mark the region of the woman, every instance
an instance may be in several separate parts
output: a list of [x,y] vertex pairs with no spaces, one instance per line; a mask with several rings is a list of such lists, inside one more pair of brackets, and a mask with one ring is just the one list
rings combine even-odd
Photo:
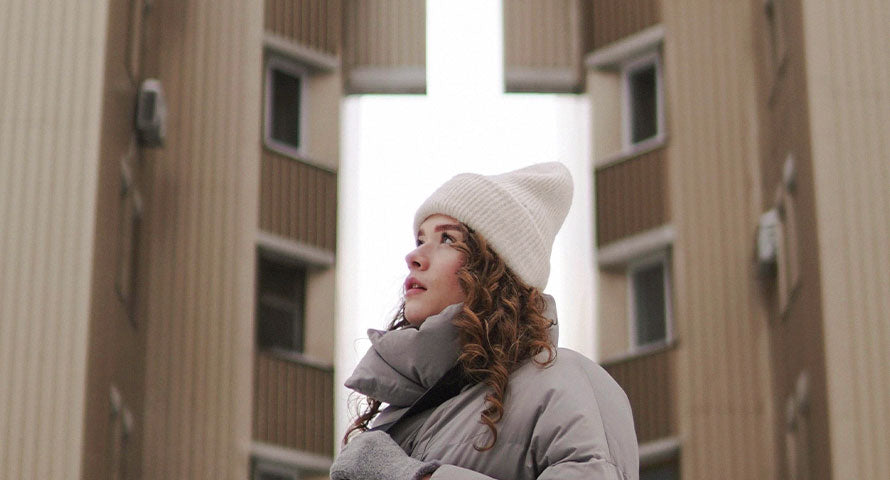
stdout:
[[387,332],[369,330],[372,346],[345,385],[368,397],[368,407],[347,432],[346,444],[330,470],[333,480],[566,479],[638,479],[638,453],[630,407],[623,391],[602,368],[574,351],[556,348],[556,314],[553,299],[542,293],[549,276],[549,260],[554,238],[571,205],[572,181],[568,170],[559,163],[545,163],[494,176],[461,174],[448,181],[420,206],[415,216],[416,249],[407,255],[408,274],[402,307]]

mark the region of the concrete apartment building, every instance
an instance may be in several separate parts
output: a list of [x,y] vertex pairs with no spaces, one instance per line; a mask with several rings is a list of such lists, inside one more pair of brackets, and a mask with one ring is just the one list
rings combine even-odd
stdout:
[[[424,1],[373,2],[312,0],[220,1],[131,0],[127,1],[50,2],[41,0],[5,2],[0,30],[0,252],[0,479],[240,478],[276,479],[326,476],[340,432],[333,432],[334,287],[341,97],[350,92],[421,92],[425,90]],[[162,129],[159,122],[158,84],[167,110]]]
[[890,18],[888,6],[876,1],[834,3],[803,0],[695,1],[593,0],[588,32],[594,37],[586,58],[588,90],[593,105],[599,337],[600,360],[625,388],[633,404],[641,448],[641,478],[880,479],[890,476],[890,378],[886,365],[890,362],[888,220],[890,201],[890,147],[886,141],[890,117],[890,62],[881,33]]
[[[421,0],[266,0],[262,2],[153,0],[61,2],[13,0],[0,20],[0,372],[0,478],[323,478],[337,443],[332,417],[334,281],[341,96],[350,93],[421,93],[425,91],[425,2]],[[644,478],[882,479],[890,477],[890,331],[887,321],[890,293],[890,146],[885,139],[890,118],[890,64],[882,34],[890,13],[882,1],[744,0],[504,0],[504,88],[511,92],[570,92],[589,95],[593,106],[596,231],[599,360],[626,389],[635,411]],[[163,146],[150,146],[158,130],[136,131],[138,87],[149,78],[160,80],[167,111]]]

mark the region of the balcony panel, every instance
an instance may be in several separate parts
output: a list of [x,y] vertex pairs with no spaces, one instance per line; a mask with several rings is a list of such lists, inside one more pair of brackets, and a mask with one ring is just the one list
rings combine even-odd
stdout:
[[575,92],[583,90],[582,64],[584,35],[582,21],[590,17],[582,15],[582,0],[533,0],[521,2],[504,2],[503,8],[504,34],[504,79],[507,92]]
[[649,353],[603,364],[606,370],[624,390],[628,397],[632,408],[638,440],[640,444],[677,435],[674,407],[675,390],[674,381],[675,348],[664,348]]
[[347,93],[426,93],[426,0],[344,0],[343,5],[343,65],[346,73],[345,88]]
[[265,31],[316,51],[335,56],[339,55],[340,49],[341,9],[339,1],[321,0],[265,0]]
[[260,206],[260,226],[261,230],[301,243],[332,252],[335,250],[336,240],[337,174],[287,157],[263,148],[262,159]]
[[263,351],[256,353],[255,370],[253,429],[253,440],[328,457],[333,456],[333,370],[272,353]]
[[661,22],[661,0],[594,0],[592,10],[592,45],[595,50]]
[[614,241],[669,223],[670,219],[668,200],[666,150],[662,147],[619,162],[613,163],[597,169],[595,173],[596,199],[597,245],[602,246]]

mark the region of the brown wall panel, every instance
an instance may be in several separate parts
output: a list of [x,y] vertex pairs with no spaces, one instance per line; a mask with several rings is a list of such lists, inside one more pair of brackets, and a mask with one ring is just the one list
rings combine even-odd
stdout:
[[659,148],[632,158],[598,168],[595,173],[597,233],[597,243],[601,246],[670,222],[669,202],[667,186],[667,157],[665,148]]
[[504,70],[506,90],[513,92],[564,92],[579,91],[583,89],[582,62],[583,33],[584,29],[581,5],[581,0],[515,0],[503,2],[504,32]]
[[593,49],[598,49],[618,40],[661,22],[661,0],[593,0],[592,15],[592,25]]
[[426,68],[426,0],[343,0],[343,62],[346,75],[346,90],[350,93],[424,93],[426,88],[425,72]]
[[341,2],[329,0],[265,0],[264,28],[267,33],[275,34],[290,40],[300,45],[331,55],[340,55],[340,31],[342,23],[341,12]]
[[[775,205],[775,192],[782,184],[783,164],[790,154],[794,159],[797,181],[792,195],[795,217],[785,220],[795,222],[798,232],[798,262],[802,278],[794,291],[787,312],[780,312],[777,279],[765,279],[765,296],[770,318],[770,356],[773,373],[773,408],[775,412],[775,440],[780,460],[785,457],[786,407],[788,398],[794,395],[799,376],[805,372],[809,383],[808,434],[813,441],[808,444],[809,478],[815,480],[831,478],[831,455],[828,442],[817,440],[829,438],[822,309],[813,178],[809,131],[809,113],[806,84],[800,0],[780,0],[774,5],[783,10],[776,15],[783,33],[786,55],[780,66],[774,63],[769,28],[762,1],[752,0],[755,34],[757,40],[759,89],[761,190],[765,192],[762,205],[764,212]],[[790,478],[786,463],[781,460],[777,465],[780,478]]]
[[317,366],[268,352],[257,352],[255,361],[254,412],[253,438],[257,441],[326,456],[333,456],[333,369]]
[[333,252],[336,245],[336,204],[337,174],[287,157],[263,148],[262,155],[260,229],[289,239]]
[[[122,195],[122,166],[126,165],[131,179],[127,197],[138,195],[146,200],[143,176],[144,158],[135,144],[133,121],[138,82],[139,62],[128,62],[129,49],[138,49],[143,30],[152,19],[150,15],[142,16],[142,1],[110,2],[109,7],[104,90],[95,233],[96,250],[103,253],[94,257],[91,296],[90,333],[89,340],[82,479],[111,478],[123,471],[140,478],[144,395],[145,319],[137,304],[144,295],[139,275],[143,269],[138,264],[144,257],[140,239],[130,237],[140,230],[134,226],[135,206]],[[132,427],[125,444],[122,440],[125,414],[132,419]],[[114,411],[109,400],[113,388],[120,396],[120,411]],[[126,291],[120,288],[122,281],[131,285]],[[134,15],[142,20],[133,23]],[[120,266],[132,262],[126,269]]]
[[675,387],[674,352],[673,348],[667,348],[614,362],[605,363],[602,365],[624,390],[628,397],[633,413],[637,439],[640,444],[677,435],[677,431],[674,407]]

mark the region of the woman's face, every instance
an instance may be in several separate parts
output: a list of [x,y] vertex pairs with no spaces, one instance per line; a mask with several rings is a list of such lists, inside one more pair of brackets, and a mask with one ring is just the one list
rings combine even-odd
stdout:
[[429,217],[421,224],[416,240],[417,247],[405,257],[410,272],[405,282],[405,319],[414,326],[418,326],[428,317],[439,313],[446,307],[452,304],[462,302],[466,296],[459,285],[456,273],[463,263],[463,254],[453,247],[452,243],[464,241],[458,220],[445,215],[437,214]]

